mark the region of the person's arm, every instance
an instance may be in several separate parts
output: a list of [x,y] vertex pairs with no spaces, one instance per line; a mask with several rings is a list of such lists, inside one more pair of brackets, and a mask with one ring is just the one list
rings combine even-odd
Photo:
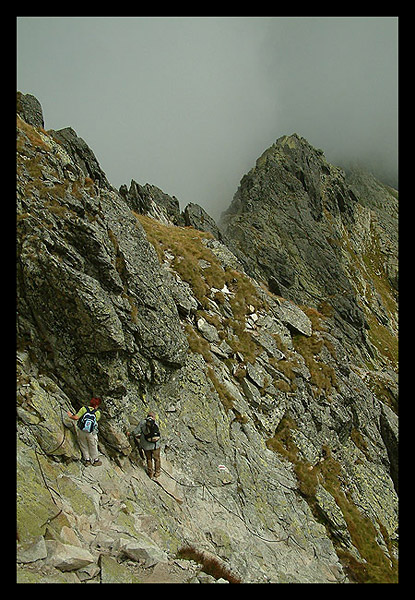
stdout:
[[77,414],[73,414],[69,411],[67,411],[67,415],[73,420],[78,420],[86,411],[85,407],[82,407],[78,412]]
[[127,436],[133,435],[131,436],[135,437],[138,436],[140,433],[140,424],[139,424],[130,432],[131,431],[127,431]]

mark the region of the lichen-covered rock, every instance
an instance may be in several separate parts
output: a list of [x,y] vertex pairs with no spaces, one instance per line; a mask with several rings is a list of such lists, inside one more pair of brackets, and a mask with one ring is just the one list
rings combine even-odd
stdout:
[[114,558],[103,555],[100,562],[101,570],[101,583],[107,584],[108,583],[128,584],[141,582],[134,575]]

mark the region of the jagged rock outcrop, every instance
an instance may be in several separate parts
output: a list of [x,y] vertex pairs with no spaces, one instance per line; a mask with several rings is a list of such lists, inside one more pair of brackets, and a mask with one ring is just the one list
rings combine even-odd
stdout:
[[125,184],[121,186],[119,191],[131,210],[135,211],[141,214],[145,214],[154,218],[178,225],[183,224],[183,219],[181,218],[179,204],[177,199],[168,195],[154,185],[146,184],[143,187],[132,179],[129,190]]
[[17,94],[17,104],[16,102],[17,111],[25,121],[27,123],[35,127],[42,128],[44,127],[43,113],[42,108],[40,103],[36,97],[30,94],[23,94],[19,92]]
[[[241,251],[236,257],[209,228],[172,225],[177,209],[151,186],[132,185],[117,192],[107,181],[95,181],[57,136],[25,121],[20,114],[17,121],[17,282],[18,286],[17,339],[17,518],[19,582],[222,582],[231,571],[242,582],[338,583],[352,581],[397,581],[397,463],[398,429],[392,360],[382,373],[389,353],[363,367],[360,353],[352,353],[334,312],[324,314],[304,301],[273,292],[248,274],[255,267]],[[99,435],[102,466],[84,468],[67,410],[75,411],[94,394],[104,397]],[[127,435],[150,407],[157,412],[162,434],[162,474],[159,485],[147,477],[131,438]],[[323,219],[318,193],[320,168],[317,159],[301,176],[312,196],[299,196],[298,213],[302,206],[310,219]],[[204,553],[217,561],[215,571],[203,574],[199,562],[180,559],[183,546],[187,557]],[[366,294],[365,317],[370,328],[373,290],[379,288],[380,274]],[[352,224],[355,216],[339,206],[339,219]],[[302,262],[303,282],[313,279]],[[188,209],[204,226],[204,214]],[[385,304],[381,292],[377,311]]]
[[90,178],[98,185],[102,188],[105,187],[109,188],[111,187],[93,152],[85,141],[77,135],[75,131],[70,126],[57,131],[51,131],[51,135],[61,144],[76,165],[80,167],[85,176]]
[[377,182],[372,176],[353,173],[347,178],[343,171],[327,162],[321,150],[314,149],[305,139],[293,134],[279,139],[257,160],[254,168],[242,178],[239,188],[230,206],[222,215],[220,225],[250,275],[264,281],[274,293],[300,303],[331,311],[338,326],[348,342],[366,359],[375,352],[366,334],[370,326],[368,322],[374,311],[388,330],[390,337],[396,336],[397,291],[397,219],[398,209],[396,193],[390,188]]
[[[168,289],[164,286],[155,252],[148,243],[141,225],[115,191],[107,188],[97,188],[59,144],[54,143],[55,137],[41,134],[34,144],[20,129],[21,155],[25,157],[18,172],[19,284],[20,313],[31,316],[50,351],[50,364],[76,365],[74,370],[84,372],[83,392],[104,394],[121,386],[124,394],[119,357],[129,355],[129,373],[154,373],[162,368],[154,365],[180,365],[185,358],[187,344],[177,320],[177,310]],[[105,357],[106,366],[103,373],[99,365],[98,356]],[[64,378],[70,387],[71,377],[68,372]]]
[[202,207],[194,203],[189,203],[181,214],[178,200],[174,196],[172,197],[165,193],[154,185],[146,184],[143,186],[132,180],[129,189],[125,184],[120,187],[119,192],[131,209],[137,213],[149,216],[163,222],[181,226],[191,226],[201,231],[210,232],[217,240],[222,240],[222,235],[214,220],[210,217]]
[[191,226],[202,231],[211,233],[217,240],[222,240],[222,236],[220,231],[214,220],[206,213],[203,208],[198,205],[190,202],[185,208],[184,213],[184,221],[187,226]]

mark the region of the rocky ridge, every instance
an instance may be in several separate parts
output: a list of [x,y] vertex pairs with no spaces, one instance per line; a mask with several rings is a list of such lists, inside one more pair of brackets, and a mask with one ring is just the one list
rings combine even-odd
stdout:
[[[229,569],[241,582],[337,583],[397,580],[398,474],[398,444],[396,356],[374,344],[365,332],[374,333],[373,315],[384,314],[383,329],[396,331],[396,304],[391,301],[397,273],[392,235],[383,237],[377,228],[376,246],[389,254],[386,282],[382,273],[367,280],[363,305],[359,305],[355,288],[364,278],[359,266],[350,280],[344,263],[342,281],[358,318],[350,323],[334,301],[327,310],[328,287],[307,292],[309,281],[321,280],[300,265],[301,283],[281,278],[282,260],[276,260],[277,273],[254,263],[248,243],[244,252],[230,220],[222,233],[202,208],[190,204],[181,215],[177,200],[148,184],[113,189],[91,151],[73,130],[45,131],[37,100],[28,95],[18,98],[17,137],[17,258],[18,309],[17,318],[17,486],[18,582],[226,582]],[[355,208],[350,212],[320,207],[317,192],[296,201],[312,203],[308,209],[316,223],[332,219],[343,226],[335,251],[347,261],[345,248],[352,238],[370,240],[373,222],[383,222],[372,181],[370,207],[360,203],[361,178],[348,186],[333,166],[325,166],[342,182],[338,184]],[[104,397],[104,416],[100,425],[101,467],[84,467],[66,412],[77,410],[92,394]],[[148,479],[128,434],[149,407],[155,409],[161,423],[163,472],[159,484]],[[238,217],[238,227],[262,232],[264,224],[251,222],[240,188],[230,212]],[[191,559],[199,550],[218,561],[216,572]],[[307,189],[318,189],[318,169],[302,170]],[[293,264],[293,243],[284,242],[287,268]],[[326,181],[325,198],[335,195]]]
[[[273,292],[297,302],[316,307],[332,316],[343,340],[352,351],[358,352],[363,362],[374,358],[388,366],[396,362],[397,331],[398,247],[397,231],[398,207],[397,192],[375,180],[370,174],[355,169],[349,174],[327,162],[322,151],[314,148],[303,138],[296,134],[280,138],[256,161],[256,165],[243,178],[230,206],[222,215],[220,225],[226,236],[232,239],[234,249],[251,275],[265,282]],[[389,357],[382,349],[379,353],[372,347],[377,345],[380,336],[373,323],[373,316],[385,328],[384,333],[390,340]]]

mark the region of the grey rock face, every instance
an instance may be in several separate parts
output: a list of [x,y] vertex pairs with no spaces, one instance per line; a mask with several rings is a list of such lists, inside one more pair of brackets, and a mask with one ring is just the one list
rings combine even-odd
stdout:
[[[164,279],[153,248],[148,242],[140,224],[117,193],[104,187],[99,194],[70,155],[66,155],[67,161],[64,165],[55,150],[53,138],[49,137],[47,150],[40,157],[34,148],[28,150],[42,174],[41,178],[32,179],[24,162],[21,166],[18,185],[19,229],[18,273],[20,296],[19,325],[27,336],[26,319],[28,314],[42,337],[42,343],[50,348],[48,363],[55,366],[68,386],[81,398],[93,393],[119,397],[126,393],[128,372],[135,373],[139,380],[163,378],[162,373],[182,364],[186,356],[187,342],[180,326],[172,294]],[[66,175],[69,165],[74,179],[68,180]]]

